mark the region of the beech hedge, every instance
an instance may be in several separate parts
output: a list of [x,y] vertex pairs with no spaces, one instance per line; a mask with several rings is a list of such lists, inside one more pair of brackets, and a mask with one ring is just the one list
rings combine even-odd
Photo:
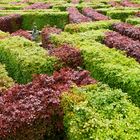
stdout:
[[102,85],[98,83],[97,85],[91,85],[84,87],[75,88],[70,91],[66,94],[67,93],[63,94],[62,99],[62,104],[64,112],[64,125],[65,131],[69,140],[96,140],[94,139],[105,140],[113,139],[120,140],[125,140],[125,139],[129,140],[136,139],[134,140],[139,140],[140,132],[139,134],[140,128],[140,109],[132,104],[129,100],[128,96],[120,90],[116,89],[117,90],[114,90],[110,88],[106,85]]
[[24,38],[20,37],[11,37],[1,40],[0,41],[0,62],[4,63],[9,74],[13,79],[20,83],[26,83],[32,80],[32,74],[36,73],[36,74],[40,73],[44,73],[51,74],[55,68],[54,69],[56,62],[57,64],[57,58],[48,56],[48,52],[34,43]]

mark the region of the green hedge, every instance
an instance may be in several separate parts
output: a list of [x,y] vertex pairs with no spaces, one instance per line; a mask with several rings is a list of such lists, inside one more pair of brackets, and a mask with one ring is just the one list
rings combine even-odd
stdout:
[[24,3],[19,5],[11,4],[0,4],[0,7],[3,7],[7,10],[18,10],[24,8],[26,6],[27,6],[29,5]]
[[50,74],[53,72],[54,68],[54,66],[57,62],[56,58],[48,56],[48,52],[34,43],[24,38],[18,37],[12,37],[1,40],[0,41],[0,62],[4,63],[6,66],[6,68],[10,76],[19,83],[26,83],[32,80],[32,74],[38,74],[43,73]]
[[128,17],[130,18],[126,19],[126,22],[131,24],[136,25],[140,24],[140,18],[138,17]]
[[5,66],[0,63],[0,91],[3,90],[4,90],[12,86],[13,84],[14,86],[14,81],[12,80],[13,79],[8,76],[8,72],[5,70]]
[[0,39],[3,39],[10,36],[10,34],[8,33],[6,33],[0,30]]
[[111,17],[113,19],[118,19],[122,21],[125,21],[129,16],[133,15],[140,10],[134,10],[136,9],[132,10],[110,10],[107,12],[107,16]]
[[24,12],[17,10],[18,11],[10,10],[7,12],[3,12],[5,11],[0,12],[0,16],[1,16],[14,13],[19,14],[23,15],[22,16],[23,21],[22,24],[22,28],[26,30],[31,30],[33,27],[33,23],[37,23],[36,24],[38,28],[38,29],[42,29],[43,27],[47,25],[54,26],[61,28],[64,28],[67,23],[68,25],[68,13],[66,12],[58,12],[57,10],[55,11],[50,10],[46,11],[39,10],[37,11],[32,10],[27,12]]
[[67,93],[63,94],[62,99],[62,104],[64,111],[64,123],[65,131],[69,140],[139,140],[140,136],[140,109],[136,107],[130,102],[129,101],[127,94],[124,93],[119,90],[114,90],[105,85],[97,84],[99,85],[93,85],[85,87],[77,88],[75,88],[66,94]]
[[85,23],[73,24],[69,24],[65,26],[65,31],[68,32],[72,33],[77,32],[83,32],[93,29],[95,30],[100,29],[111,29],[112,24],[120,21],[116,20],[107,20],[105,21],[101,21],[91,22]]
[[93,38],[91,42],[92,36],[91,39],[87,37],[86,36],[81,39],[77,37],[74,37],[74,35],[65,36],[64,37],[62,33],[61,35],[52,35],[51,40],[53,42],[58,45],[58,44],[62,44],[66,42],[73,44],[74,46],[79,48],[82,52],[84,61],[84,68],[90,71],[93,77],[105,83],[109,84],[110,88],[111,87],[121,88],[124,92],[126,92],[130,95],[133,102],[139,106],[140,106],[140,66],[138,62],[137,62],[132,58],[127,57],[124,53],[120,51],[115,49],[111,49],[93,40],[97,38]]

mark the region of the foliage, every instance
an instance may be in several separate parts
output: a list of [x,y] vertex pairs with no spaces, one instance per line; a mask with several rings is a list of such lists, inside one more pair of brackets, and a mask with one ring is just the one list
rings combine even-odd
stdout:
[[42,45],[44,49],[45,48],[49,49],[53,48],[53,44],[51,44],[51,42],[49,40],[51,34],[59,34],[63,31],[61,29],[53,27],[44,27],[41,32]]
[[78,66],[82,66],[83,59],[82,58],[80,50],[79,50],[75,48],[70,45],[66,44],[62,45],[57,48],[52,49],[50,52],[51,55],[54,56],[55,56],[60,59],[60,60],[64,67],[68,66],[66,67],[77,68]]
[[113,19],[118,19],[122,21],[125,21],[129,16],[133,15],[137,12],[139,11],[136,9],[132,9],[128,10],[130,9],[126,10],[122,9],[123,10],[110,10],[107,12],[107,16],[111,17]]
[[24,30],[21,29],[17,31],[12,33],[11,35],[13,36],[17,36],[24,37],[27,39],[32,40],[33,39],[31,34]]
[[127,36],[122,36],[122,35],[116,32],[107,32],[106,35],[103,40],[104,44],[105,44],[110,48],[114,48],[125,51],[127,55],[133,57],[139,62],[140,62],[140,43],[139,41],[135,41],[130,38],[126,37]]
[[77,8],[73,7],[69,7],[68,9],[67,7],[67,10],[69,14],[69,22],[71,23],[75,23],[88,22],[92,20],[90,18],[83,15],[79,12]]
[[0,29],[0,39],[3,39],[10,36],[10,34],[2,31]]
[[83,57],[84,67],[86,69],[90,71],[93,77],[105,83],[109,84],[110,87],[120,88],[125,92],[126,92],[130,95],[132,100],[136,105],[140,106],[140,97],[139,99],[140,93],[140,67],[138,63],[133,59],[131,58],[127,58],[125,54],[123,52],[117,51],[114,49],[107,48],[106,46],[95,41],[94,39],[91,41],[87,38],[82,39],[82,43],[80,37],[76,39],[73,35],[72,38],[69,34],[69,37],[63,36],[63,34],[60,35],[55,35],[53,36],[51,41],[58,45],[58,44],[62,44],[68,41],[70,43],[74,45],[72,46],[79,48],[81,51]]
[[107,20],[110,19],[106,16],[102,14],[97,12],[97,11],[93,9],[88,7],[89,8],[83,8],[82,13],[86,16],[90,17],[93,21]]
[[10,76],[15,80],[20,83],[26,83],[32,80],[32,74],[39,73],[45,73],[50,74],[54,71],[55,67],[56,62],[57,64],[57,59],[53,57],[48,56],[47,51],[45,51],[45,50],[34,43],[26,39],[19,37],[9,37],[11,38],[7,38],[0,41],[0,53],[1,53],[0,57],[0,61],[6,65],[6,68]]
[[0,30],[7,32],[11,32],[10,33],[15,31],[19,29],[20,29],[22,21],[21,15],[17,14],[13,14],[11,15],[0,17]]
[[2,91],[12,86],[13,86],[14,82],[15,81],[11,80],[13,79],[8,76],[8,72],[5,70],[5,66],[0,63],[0,92],[2,89]]
[[84,70],[78,71],[68,68],[64,68],[57,72],[56,72],[51,76],[40,74],[42,75],[34,75],[34,78],[32,82],[25,85],[17,85],[4,92],[4,95],[0,97],[0,124],[1,122],[0,129],[0,140],[14,140],[12,139],[20,140],[43,140],[45,136],[47,140],[62,140],[63,136],[63,113],[62,109],[60,105],[60,96],[61,92],[69,90],[73,84],[78,86],[85,85],[93,83],[93,84],[97,82],[89,76],[89,72]]
[[98,85],[93,85],[79,88],[75,88],[67,93],[63,94],[62,99],[62,104],[64,111],[64,125],[67,136],[69,140],[93,140],[97,139],[102,140],[114,139],[119,140],[123,140],[128,139],[126,140],[131,140],[133,139],[138,140],[140,135],[139,130],[140,132],[140,112],[139,108],[135,107],[129,100],[127,96],[127,94],[123,93],[119,90],[114,90],[105,85],[97,84]]
[[123,35],[125,35],[133,39],[134,40],[139,40],[140,42],[140,28],[139,28],[127,23],[116,23],[118,24],[113,24],[113,30],[117,31],[118,32]]
[[72,33],[79,32],[83,32],[94,29],[94,30],[101,29],[111,29],[112,24],[118,22],[117,20],[105,20],[107,21],[102,21],[90,22],[86,23],[74,24],[69,24],[65,26],[65,31],[68,32]]

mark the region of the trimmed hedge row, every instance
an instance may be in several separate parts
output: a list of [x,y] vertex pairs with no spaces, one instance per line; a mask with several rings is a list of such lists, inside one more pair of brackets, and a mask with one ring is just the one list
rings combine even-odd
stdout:
[[126,19],[126,22],[131,24],[136,25],[140,24],[140,17],[130,17]]
[[[63,12],[47,11],[41,11],[43,10],[33,11],[34,10],[26,12],[18,11],[17,9],[16,13],[20,14],[22,18],[22,24],[21,28],[27,30],[31,30],[33,28],[33,24],[36,23],[36,27],[37,25],[38,29],[42,29],[45,25],[56,26],[60,28],[64,28],[67,23],[68,25],[68,14],[67,12]],[[9,13],[4,12],[2,12],[1,11],[0,16],[6,15]],[[8,12],[11,13],[12,11],[12,10]]]
[[75,88],[66,94],[65,92],[62,97],[62,104],[64,112],[64,123],[65,131],[69,140],[96,140],[94,139],[105,140],[113,139],[120,140],[133,140],[131,139],[139,140],[140,132],[139,134],[140,128],[140,109],[136,107],[130,102],[129,101],[127,94],[121,92],[123,91],[119,90],[114,90],[105,85],[98,84],[96,85],[92,85],[84,87]]
[[133,15],[140,10],[135,9],[133,10],[110,10],[107,12],[107,16],[111,17],[113,19],[118,19],[122,21],[125,21],[129,16]]
[[26,83],[32,80],[32,74],[45,73],[50,74],[52,73],[54,69],[54,65],[55,65],[57,61],[56,58],[48,56],[47,51],[45,51],[45,50],[34,43],[24,38],[20,37],[12,37],[1,40],[0,41],[0,62],[4,63],[6,66],[7,71],[8,71],[10,76],[19,83]]
[[74,24],[69,24],[65,26],[65,31],[68,32],[72,33],[77,32],[83,32],[93,29],[95,30],[100,29],[111,29],[112,28],[112,24],[115,23],[120,22],[117,20],[108,20],[104,21],[99,21],[86,23]]
[[70,43],[74,45],[79,48],[82,52],[83,57],[84,61],[84,68],[90,71],[93,77],[96,79],[108,84],[111,87],[121,88],[124,92],[126,92],[130,95],[133,102],[139,106],[140,106],[140,97],[139,99],[140,93],[140,66],[134,59],[126,57],[126,55],[122,52],[118,51],[115,49],[111,49],[106,47],[106,46],[99,43],[93,40],[91,41],[87,38],[86,37],[81,40],[73,36],[71,38],[70,34],[67,39],[63,34],[59,35],[53,35],[51,41],[57,44],[62,44],[68,40],[68,43]]
[[22,19],[20,14],[11,14],[6,16],[0,17],[0,30],[7,32],[10,32],[11,33],[21,28],[22,20]]
[[4,90],[12,86],[13,84],[14,86],[14,81],[12,80],[13,79],[8,76],[8,72],[5,70],[5,66],[0,63],[0,91],[3,90]]

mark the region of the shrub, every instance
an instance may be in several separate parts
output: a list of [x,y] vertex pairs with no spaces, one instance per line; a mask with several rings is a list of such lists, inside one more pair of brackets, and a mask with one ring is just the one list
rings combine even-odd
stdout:
[[0,31],[0,39],[3,39],[10,36],[10,34],[8,33],[6,33],[2,31]]
[[140,7],[140,4],[136,4],[132,2],[131,2],[128,0],[123,0],[121,3],[121,5],[128,7]]
[[126,22],[134,25],[139,25],[140,23],[140,18],[138,17],[129,17],[131,18],[127,18]]
[[5,66],[0,63],[0,91],[2,91],[10,87],[14,84],[14,81],[12,80],[13,79],[8,76],[8,72],[5,70]]
[[24,30],[21,29],[11,34],[12,36],[16,36],[25,37],[27,39],[32,40],[33,39],[31,34]]
[[124,10],[123,8],[122,10],[120,9],[118,10],[110,10],[107,12],[107,16],[111,17],[113,19],[118,19],[122,21],[124,21],[130,16],[135,14],[138,10],[136,9],[129,9],[131,10],[128,9]]
[[0,41],[0,53],[1,53],[0,57],[0,61],[5,64],[9,74],[13,79],[20,83],[25,83],[31,81],[32,77],[32,74],[37,73],[45,73],[50,74],[54,71],[55,67],[56,62],[57,64],[57,59],[53,57],[48,56],[47,51],[45,51],[45,50],[34,43],[26,39],[19,37],[12,37],[1,40]]
[[139,40],[140,42],[140,28],[139,28],[127,23],[116,23],[118,24],[113,24],[113,29],[123,35],[125,35],[135,40]]
[[139,64],[135,60],[131,58],[127,58],[124,53],[116,50],[117,49],[112,49],[108,48],[104,45],[97,42],[93,39],[91,42],[88,38],[81,39],[70,35],[66,38],[62,33],[61,35],[56,35],[52,36],[51,41],[58,45],[59,43],[59,45],[68,41],[70,43],[74,45],[72,46],[79,48],[81,51],[83,59],[84,64],[84,68],[90,71],[93,77],[102,82],[105,83],[109,84],[110,87],[121,88],[123,91],[128,93],[134,103],[138,106],[140,106],[140,97],[139,99],[140,93],[140,68]]
[[50,34],[60,34],[62,30],[58,28],[52,27],[45,27],[44,29],[43,27],[41,34],[42,44],[43,48],[45,48],[49,49],[53,48],[53,44],[51,44],[51,42],[49,40]]
[[60,59],[60,60],[64,67],[65,65],[65,67],[68,66],[66,67],[77,68],[78,66],[82,66],[82,58],[80,50],[79,50],[75,48],[70,45],[66,44],[63,45],[57,48],[55,48],[52,50],[51,50],[50,54],[53,56],[55,56]]
[[91,140],[98,139],[102,140],[113,139],[125,139],[129,140],[136,139],[138,140],[139,138],[140,125],[139,120],[140,112],[139,108],[135,107],[129,100],[127,96],[127,94],[123,93],[119,90],[114,90],[109,88],[108,86],[104,85],[96,84],[98,85],[93,85],[85,87],[77,88],[75,88],[67,93],[63,94],[62,99],[62,104],[64,111],[64,123],[65,131],[69,140]]
[[38,29],[42,29],[43,27],[47,25],[59,27],[57,28],[64,28],[64,27],[68,22],[68,13],[66,12],[48,12],[50,11],[46,12],[39,12],[35,11],[37,12],[26,12],[22,13],[23,22],[22,23],[22,29],[29,30],[30,30],[34,27],[32,27],[34,22],[35,24],[36,22],[36,27],[37,25]]
[[7,32],[11,32],[10,33],[15,31],[21,28],[22,20],[21,15],[17,14],[12,14],[14,15],[11,15],[0,17],[0,30]]
[[72,24],[69,24],[65,26],[65,31],[68,32],[72,33],[79,32],[83,32],[94,29],[94,30],[103,29],[111,29],[112,28],[112,24],[115,23],[119,22],[116,20],[107,20],[105,21],[99,21],[87,23]]
[[43,2],[38,2],[33,4],[32,4],[26,7],[24,7],[24,10],[33,9],[48,9],[52,7],[51,4],[47,4]]
[[106,34],[106,35],[103,41],[109,48],[114,48],[122,50],[126,52],[128,56],[134,57],[139,63],[140,61],[140,43],[139,41],[135,41],[127,37],[123,36],[120,34],[116,32],[109,32],[107,33]]
[[31,83],[24,85],[17,85],[10,89],[4,92],[4,95],[0,97],[1,102],[0,109],[0,121],[2,125],[0,125],[0,139],[2,140],[6,139],[7,140],[14,140],[12,139],[19,140],[43,140],[45,136],[47,139],[52,140],[56,139],[59,140],[63,138],[63,113],[62,109],[60,105],[60,98],[61,92],[69,90],[72,85],[75,84],[78,86],[85,85],[97,82],[89,76],[89,72],[85,71],[75,71],[68,68],[64,68],[59,71],[54,73],[53,76],[43,75],[34,75],[34,79]]
[[85,16],[89,17],[94,21],[106,20],[110,19],[108,17],[100,13],[99,13],[95,10],[89,7],[87,8],[83,8],[82,12]]
[[91,21],[91,19],[83,15],[79,12],[77,8],[73,7],[69,7],[68,9],[67,7],[67,10],[69,14],[69,21],[70,23],[74,23],[87,22]]

